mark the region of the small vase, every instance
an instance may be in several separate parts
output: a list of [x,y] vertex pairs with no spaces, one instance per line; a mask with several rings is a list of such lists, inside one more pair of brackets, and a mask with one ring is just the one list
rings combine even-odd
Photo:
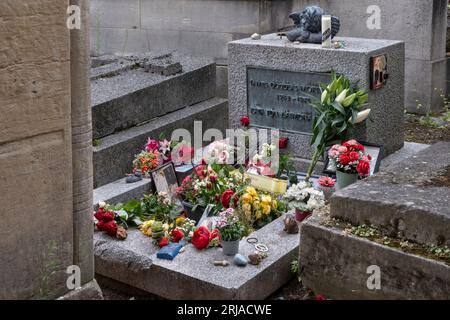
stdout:
[[336,188],[339,190],[344,188],[358,181],[358,174],[354,173],[355,174],[350,174],[338,171],[336,173],[337,182],[336,180]]
[[221,243],[223,254],[228,256],[232,256],[236,255],[239,251],[239,246],[240,240],[230,241],[223,241],[222,239]]
[[297,221],[301,222],[308,218],[308,217],[312,215],[312,212],[306,211],[302,211],[299,209],[295,209],[295,217]]

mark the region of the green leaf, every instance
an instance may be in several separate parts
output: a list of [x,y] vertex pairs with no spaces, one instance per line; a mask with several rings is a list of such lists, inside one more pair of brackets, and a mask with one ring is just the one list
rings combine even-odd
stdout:
[[345,118],[344,117],[340,115],[341,116],[339,116],[332,121],[331,126],[335,126],[339,123],[345,121]]
[[335,101],[332,104],[333,107],[343,115],[345,115],[345,110],[341,104]]
[[321,124],[322,121],[326,115],[326,113],[322,113],[318,119],[316,118],[317,120],[315,124],[313,122],[313,128],[317,128],[317,126]]

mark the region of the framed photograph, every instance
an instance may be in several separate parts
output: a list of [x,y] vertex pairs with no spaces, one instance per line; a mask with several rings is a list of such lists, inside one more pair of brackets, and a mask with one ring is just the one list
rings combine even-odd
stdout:
[[179,184],[175,170],[174,164],[171,162],[169,162],[151,172],[152,181],[155,192],[166,192],[178,206],[183,207],[180,199],[175,196],[177,187],[178,188]]
[[371,57],[370,64],[371,68],[370,75],[371,75],[370,82],[370,86],[372,90],[377,90],[383,88],[386,84],[388,76],[387,63],[387,54],[377,55],[378,56]]
[[[383,156],[383,150],[382,146],[377,145],[365,142],[360,142],[365,148],[364,155],[372,155],[372,160],[370,164],[370,176],[378,172],[379,170],[381,160]],[[325,158],[325,163],[323,173],[330,176],[336,176],[336,169],[333,163],[328,156],[328,150],[327,148]]]

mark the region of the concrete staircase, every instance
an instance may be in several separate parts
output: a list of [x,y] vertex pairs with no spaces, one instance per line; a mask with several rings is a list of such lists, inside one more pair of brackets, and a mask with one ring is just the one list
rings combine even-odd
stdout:
[[[330,216],[316,216],[301,226],[300,253],[300,262],[304,284],[316,292],[335,299],[450,299],[450,258],[438,258],[430,254],[425,248],[450,246],[450,143],[438,143],[401,162],[391,165],[380,173],[336,193],[331,199]],[[369,266],[378,266],[380,269],[381,289],[371,290],[367,286]],[[366,237],[348,231],[349,226],[371,226],[380,233],[378,237]]]
[[[124,176],[132,171],[132,161],[135,155],[143,149],[148,137],[158,138],[161,133],[169,140],[173,130],[180,128],[188,129],[192,135],[194,121],[202,121],[204,130],[215,128],[223,130],[227,127],[228,105],[225,99],[215,98],[216,84],[215,64],[209,59],[183,57],[174,53],[160,52],[147,54],[144,56],[121,58],[107,56],[94,59],[91,74],[93,137],[97,140],[94,149],[94,185],[96,189],[94,197],[99,200],[98,191],[103,197],[112,190],[120,189],[124,192],[137,188],[141,191],[150,185],[149,180],[140,184],[125,185]],[[149,72],[158,69],[160,74]],[[112,183],[114,188],[105,186]]]

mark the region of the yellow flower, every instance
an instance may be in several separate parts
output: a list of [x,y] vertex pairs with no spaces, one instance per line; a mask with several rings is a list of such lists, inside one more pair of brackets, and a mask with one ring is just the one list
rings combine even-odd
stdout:
[[253,197],[250,194],[246,193],[242,196],[242,202],[243,200],[244,204],[248,204],[252,202],[253,201]]
[[250,194],[253,197],[257,197],[258,194],[257,193],[256,189],[252,187],[247,187],[246,189],[246,193]]
[[265,195],[261,197],[261,202],[266,205],[271,204],[272,200],[272,198],[270,196],[266,195]]
[[148,236],[152,236],[152,226],[154,222],[154,220],[148,220],[150,221],[146,221],[141,225],[140,229],[143,234]]
[[182,216],[177,218],[176,219],[176,225],[178,226],[182,224],[185,220],[186,218]]
[[263,205],[262,208],[263,214],[267,216],[268,215],[269,215],[271,211],[271,207],[268,205]]

